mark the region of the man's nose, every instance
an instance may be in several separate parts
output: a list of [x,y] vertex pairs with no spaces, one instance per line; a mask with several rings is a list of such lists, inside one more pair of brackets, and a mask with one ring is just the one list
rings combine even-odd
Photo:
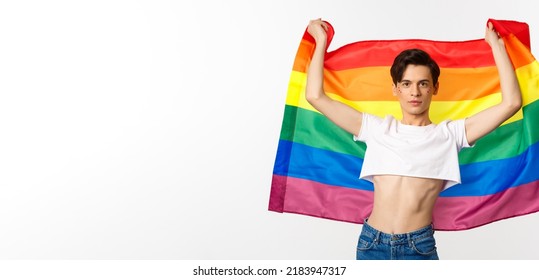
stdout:
[[413,87],[412,85],[410,92],[412,96],[419,96],[421,95],[421,91],[420,90],[419,85],[414,85]]

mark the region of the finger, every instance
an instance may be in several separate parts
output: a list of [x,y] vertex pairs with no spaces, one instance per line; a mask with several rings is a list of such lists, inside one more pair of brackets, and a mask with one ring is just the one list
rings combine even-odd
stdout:
[[488,30],[493,32],[497,34],[499,37],[499,34],[495,29],[491,21],[490,23],[489,21],[488,26]]
[[322,27],[327,31],[328,29],[329,28],[327,23],[325,22],[321,22]]

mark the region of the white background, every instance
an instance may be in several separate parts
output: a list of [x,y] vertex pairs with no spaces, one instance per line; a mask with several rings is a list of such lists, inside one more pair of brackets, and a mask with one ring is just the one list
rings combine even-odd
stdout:
[[[358,234],[362,226],[292,214],[278,214],[267,210],[272,172],[283,113],[288,80],[299,41],[310,19],[320,17],[332,23],[337,33],[330,50],[358,40],[420,38],[438,40],[465,40],[483,38],[487,18],[525,21],[531,26],[532,53],[539,54],[538,2],[534,0],[510,1],[283,1],[211,1],[57,1],[3,1],[0,5],[0,259],[353,259]],[[539,259],[539,244],[533,240],[539,233],[539,214],[532,214],[465,231],[436,233],[440,258],[445,259]]]

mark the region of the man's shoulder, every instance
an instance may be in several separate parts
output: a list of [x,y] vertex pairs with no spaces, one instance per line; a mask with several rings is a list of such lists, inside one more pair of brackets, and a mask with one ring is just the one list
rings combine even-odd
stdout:
[[446,119],[436,124],[437,126],[448,127],[452,127],[461,125],[465,123],[465,119],[454,119],[456,120],[450,119]]
[[367,113],[363,112],[363,116],[368,118],[380,121],[390,121],[388,122],[396,121],[396,118],[392,115],[388,114],[383,116],[376,115],[369,113]]

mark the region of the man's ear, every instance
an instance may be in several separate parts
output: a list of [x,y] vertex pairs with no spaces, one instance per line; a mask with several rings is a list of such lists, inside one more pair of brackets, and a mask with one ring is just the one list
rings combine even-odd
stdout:
[[434,87],[434,90],[433,95],[436,95],[438,92],[439,87],[439,83],[438,81]]
[[397,96],[398,90],[398,88],[393,82],[392,86],[392,90],[393,96]]

